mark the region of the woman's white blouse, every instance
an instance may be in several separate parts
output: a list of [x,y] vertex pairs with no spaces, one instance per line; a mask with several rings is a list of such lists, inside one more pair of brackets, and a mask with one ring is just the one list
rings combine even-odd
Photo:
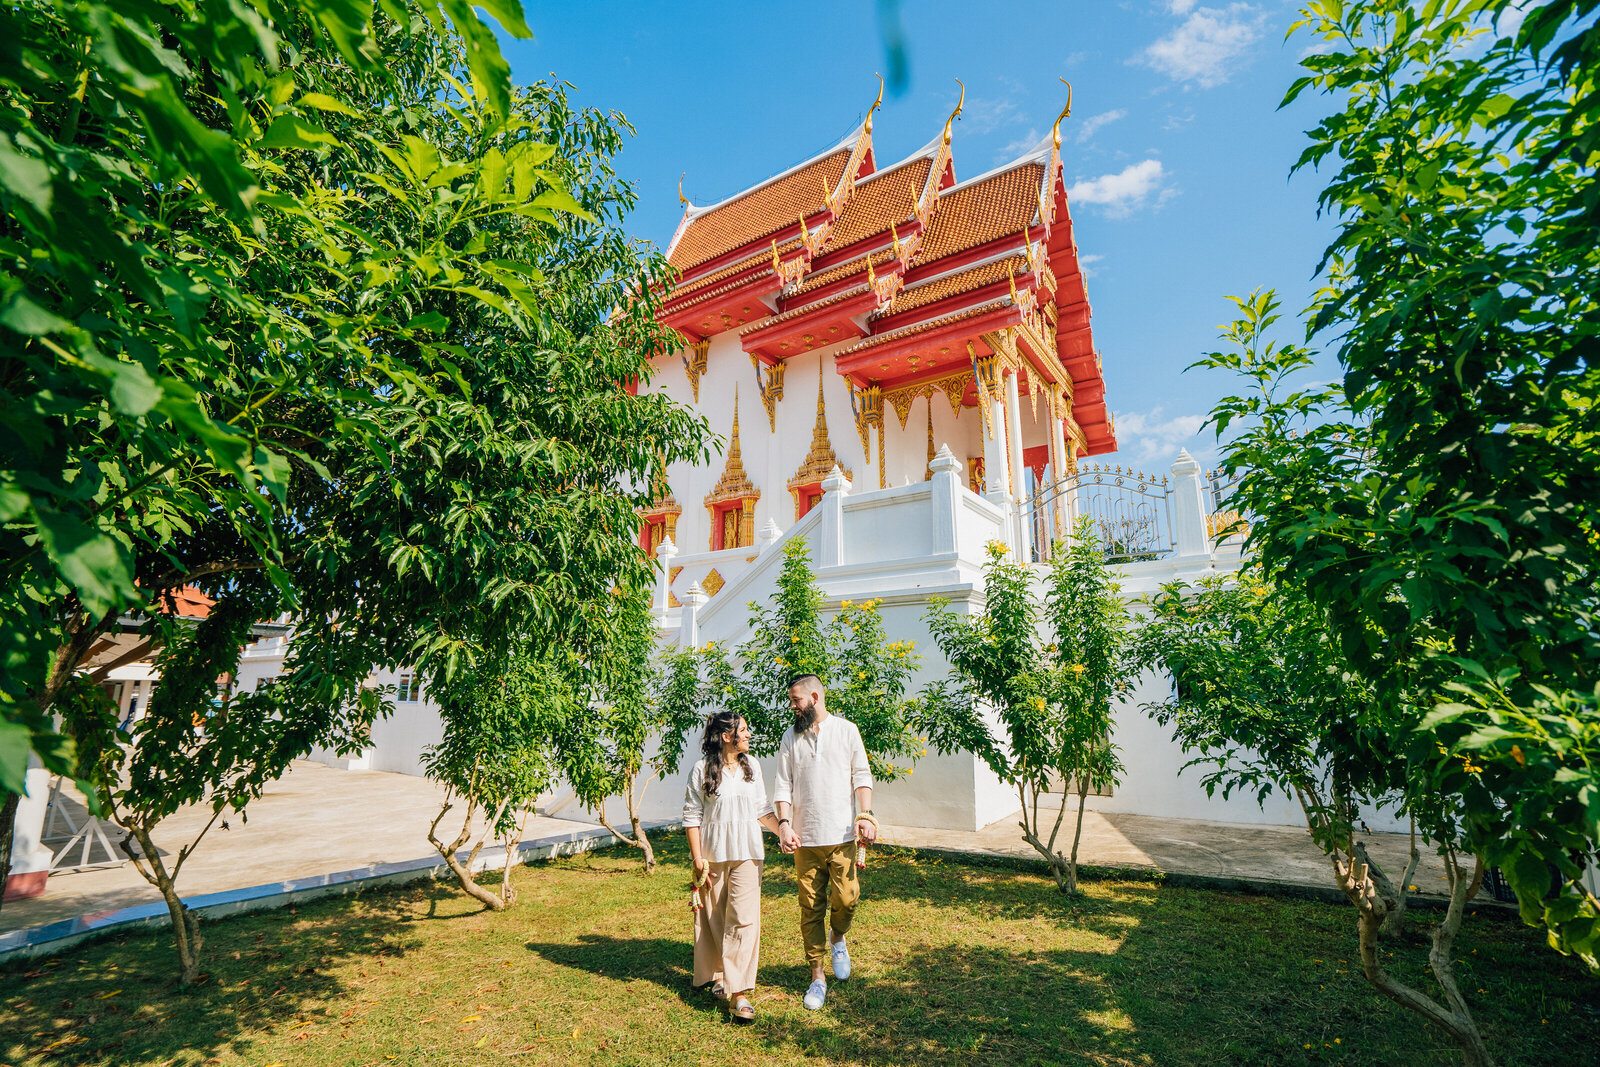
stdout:
[[725,769],[716,794],[709,797],[704,792],[705,759],[698,761],[691,772],[686,790],[683,812],[684,827],[701,827],[702,855],[712,863],[764,859],[764,846],[759,818],[773,812],[774,808],[768,797],[759,763],[753,758],[747,758],[753,772],[753,780],[746,782],[739,766]]

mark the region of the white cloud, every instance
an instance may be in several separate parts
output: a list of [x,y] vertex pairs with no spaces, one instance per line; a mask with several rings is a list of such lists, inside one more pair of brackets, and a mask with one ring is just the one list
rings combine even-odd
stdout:
[[1215,440],[1209,430],[1200,435],[1208,417],[1198,414],[1167,415],[1163,406],[1158,406],[1146,412],[1116,412],[1114,417],[1119,451],[1110,458],[1114,463],[1129,464],[1157,477],[1165,474],[1181,448],[1187,448],[1205,467],[1214,463],[1217,451]]
[[1067,191],[1068,201],[1101,206],[1110,217],[1124,217],[1153,200],[1159,205],[1175,193],[1167,184],[1167,177],[1162,163],[1154,158],[1130,165],[1117,173],[1075,182]]
[[1172,14],[1181,15],[1188,13],[1194,7],[1196,0],[1169,0],[1167,7]]
[[976,98],[971,100],[964,106],[961,121],[970,132],[977,134],[984,134],[995,131],[1001,127],[1022,120],[1022,116],[1016,113],[1016,104],[1011,98],[992,99]]
[[1122,109],[1113,109],[1090,117],[1077,124],[1076,142],[1081,143],[1087,142],[1100,128],[1126,117],[1126,111]]
[[1185,21],[1173,31],[1150,45],[1136,60],[1166,74],[1176,81],[1185,82],[1194,81],[1206,89],[1226,82],[1247,50],[1259,40],[1266,16],[1256,6],[1241,2],[1232,3],[1225,8],[1193,7],[1192,0],[1176,0],[1169,6],[1174,14],[1187,14]]
[[1095,272],[1092,268],[1094,264],[1103,261],[1104,256],[1099,254],[1092,254],[1088,255],[1081,255],[1078,259],[1078,264],[1080,271],[1085,279],[1090,279],[1094,277]]
[[1036,128],[1030,127],[1024,135],[1003,147],[995,157],[995,164],[1003,163],[1014,159],[1023,153],[1038,145],[1042,136]]

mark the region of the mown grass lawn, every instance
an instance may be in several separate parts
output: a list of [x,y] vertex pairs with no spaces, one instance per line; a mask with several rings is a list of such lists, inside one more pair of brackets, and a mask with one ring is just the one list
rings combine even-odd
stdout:
[[[158,932],[98,942],[56,959],[0,969],[0,1060],[5,1064],[225,1065],[648,1064],[720,1065],[807,1062],[891,1064],[1404,1064],[1410,1067],[1458,1062],[1442,1038],[1371,991],[1352,964],[1356,947],[1351,909],[1330,904],[1182,889],[1134,880],[1093,880],[1073,903],[1035,874],[885,853],[874,857],[852,940],[856,974],[848,983],[833,983],[823,1012],[805,1012],[792,864],[773,851],[765,875],[762,979],[754,1028],[723,1023],[708,996],[691,992],[686,850],[676,837],[662,843],[663,868],[644,879],[634,854],[613,850],[519,870],[520,902],[504,914],[482,912],[447,884],[398,888],[216,922],[205,927],[208,977],[196,990],[176,990],[171,945]],[[1460,975],[1491,1047],[1504,1065],[1594,1064],[1600,1030],[1600,984],[1545,947],[1539,935],[1504,916],[1469,918],[1459,943]],[[1417,978],[1425,966],[1425,943],[1415,936],[1394,946],[1397,970]]]

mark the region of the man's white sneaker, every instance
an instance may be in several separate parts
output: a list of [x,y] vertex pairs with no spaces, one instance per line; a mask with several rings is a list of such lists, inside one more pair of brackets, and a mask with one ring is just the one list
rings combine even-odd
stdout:
[[836,979],[843,981],[849,978],[851,973],[851,961],[845,940],[841,938],[831,946],[831,960],[833,973]]
[[803,999],[804,1007],[809,1010],[819,1010],[823,1005],[827,988],[825,980],[817,979],[812,982]]

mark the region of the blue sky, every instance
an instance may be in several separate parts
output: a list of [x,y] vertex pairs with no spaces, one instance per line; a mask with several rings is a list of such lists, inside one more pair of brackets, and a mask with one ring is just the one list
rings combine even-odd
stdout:
[[[1313,288],[1312,272],[1332,229],[1316,215],[1317,174],[1287,178],[1308,129],[1332,102],[1310,96],[1285,111],[1276,110],[1310,40],[1283,38],[1296,10],[1288,3],[1185,0],[1080,0],[1047,4],[901,2],[910,78],[900,96],[887,95],[873,128],[880,167],[910,153],[933,137],[956,102],[958,77],[967,84],[966,108],[952,138],[958,179],[968,178],[1020,154],[1046,132],[1066,99],[1060,76],[1074,83],[1073,115],[1063,126],[1063,154],[1078,245],[1089,268],[1088,292],[1122,450],[1111,462],[1163,469],[1182,445],[1206,461],[1216,452],[1211,431],[1197,432],[1214,400],[1241,385],[1224,373],[1182,369],[1216,346],[1217,325],[1232,317],[1225,295],[1276,286],[1291,314],[1306,306]],[[632,3],[592,0],[582,4],[528,3],[535,41],[505,41],[514,76],[526,82],[553,73],[576,86],[576,103],[622,112],[639,129],[619,163],[642,195],[631,232],[665,247],[681,216],[676,184],[698,205],[723,199],[835,143],[860,121],[887,66],[874,3]]]

